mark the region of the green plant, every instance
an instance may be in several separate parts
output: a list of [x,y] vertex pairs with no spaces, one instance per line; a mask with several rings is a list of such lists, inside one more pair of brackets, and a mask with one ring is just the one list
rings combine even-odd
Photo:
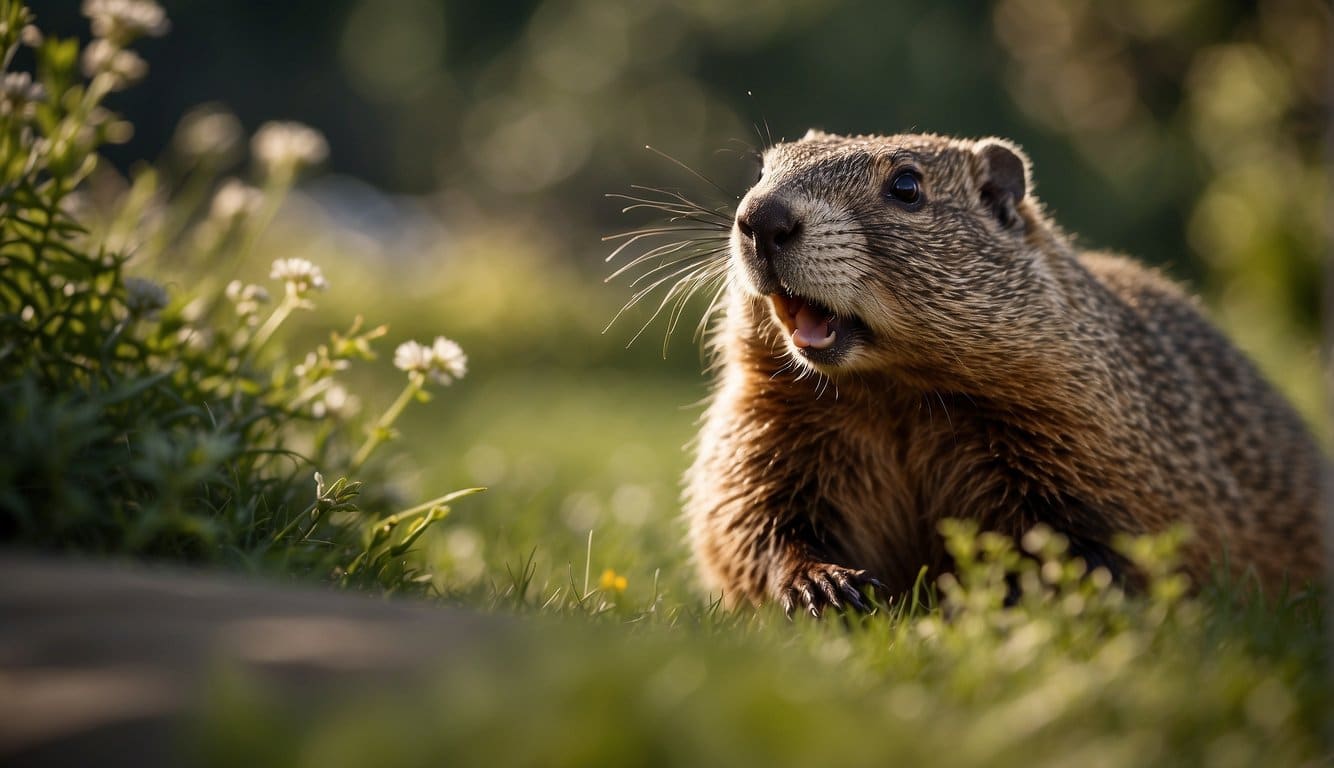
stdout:
[[[356,401],[338,379],[353,362],[374,359],[372,346],[388,328],[366,326],[360,316],[293,365],[274,339],[291,314],[309,308],[326,281],[319,267],[300,257],[276,260],[269,277],[282,285],[282,296],[267,313],[268,290],[234,278],[303,169],[320,161],[328,150],[317,131],[291,123],[267,123],[251,140],[260,186],[217,178],[240,144],[236,119],[216,110],[190,116],[181,128],[177,173],[142,169],[122,193],[99,201],[84,183],[98,170],[98,146],[124,136],[129,126],[103,107],[104,97],[142,77],[147,66],[128,46],[139,36],[164,34],[168,24],[159,6],[145,0],[84,3],[95,37],[82,51],[76,40],[43,39],[25,5],[0,0],[0,43],[5,71],[0,102],[0,415],[0,538],[23,545],[244,564],[337,579],[345,585],[401,589],[426,581],[411,549],[425,530],[448,514],[448,503],[476,489],[453,493],[384,517],[375,514],[397,503],[384,483],[348,479],[353,474],[383,481],[371,459],[410,400],[426,400],[428,378],[443,384],[466,373],[466,357],[443,337],[431,347],[405,342],[394,361],[410,376],[403,396],[368,429],[356,419]],[[10,69],[23,54],[32,55],[37,76]]]

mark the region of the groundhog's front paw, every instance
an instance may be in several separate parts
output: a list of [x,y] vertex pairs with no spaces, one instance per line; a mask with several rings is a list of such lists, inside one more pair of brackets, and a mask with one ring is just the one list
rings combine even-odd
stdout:
[[886,588],[882,583],[867,574],[866,570],[856,570],[825,563],[808,563],[791,570],[777,587],[778,598],[786,614],[791,617],[799,607],[818,619],[826,606],[842,611],[847,606],[864,613],[870,613],[873,609],[861,590],[866,586],[883,593]]

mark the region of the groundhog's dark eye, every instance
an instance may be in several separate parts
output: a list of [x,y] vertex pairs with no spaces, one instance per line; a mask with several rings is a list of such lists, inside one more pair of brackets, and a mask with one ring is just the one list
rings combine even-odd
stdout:
[[921,189],[919,177],[913,171],[902,171],[894,176],[887,186],[886,193],[905,205],[913,205],[921,201]]

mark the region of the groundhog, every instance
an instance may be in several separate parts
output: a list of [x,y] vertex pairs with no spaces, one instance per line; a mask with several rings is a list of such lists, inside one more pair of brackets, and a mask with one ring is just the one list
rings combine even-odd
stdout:
[[1125,257],[1078,250],[1033,196],[1029,161],[1017,146],[1002,139],[962,140],[932,135],[840,136],[814,132],[764,151],[761,177],[740,202],[732,224],[722,316],[712,334],[719,372],[686,481],[685,504],[693,547],[706,586],[730,603],[778,601],[788,610],[865,609],[868,584],[894,595],[910,589],[923,565],[936,575],[951,568],[937,525],[944,518],[964,518],[1016,538],[1040,522],[1067,536],[1074,555],[1133,584],[1133,570],[1113,545],[1118,534],[1145,534],[1184,522],[1191,530],[1182,565],[1198,586],[1221,567],[1272,592],[1317,580],[1323,566],[1317,508],[1322,453],[1296,413],[1175,283]]

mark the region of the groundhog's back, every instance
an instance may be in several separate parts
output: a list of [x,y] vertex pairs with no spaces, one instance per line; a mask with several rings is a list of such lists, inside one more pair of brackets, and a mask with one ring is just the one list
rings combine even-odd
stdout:
[[1285,581],[1296,584],[1319,581],[1323,561],[1319,499],[1323,455],[1300,417],[1248,359],[1209,322],[1193,300],[1164,277],[1128,259],[1102,254],[1083,254],[1079,262],[1119,301],[1121,313],[1119,340],[1127,354],[1127,373],[1140,379],[1134,386],[1153,407],[1149,434],[1162,443],[1153,451],[1165,466],[1160,481],[1176,485],[1164,495],[1178,499],[1195,535],[1186,556],[1193,572],[1218,567],[1221,558],[1233,575],[1248,579],[1250,569],[1269,590]]

